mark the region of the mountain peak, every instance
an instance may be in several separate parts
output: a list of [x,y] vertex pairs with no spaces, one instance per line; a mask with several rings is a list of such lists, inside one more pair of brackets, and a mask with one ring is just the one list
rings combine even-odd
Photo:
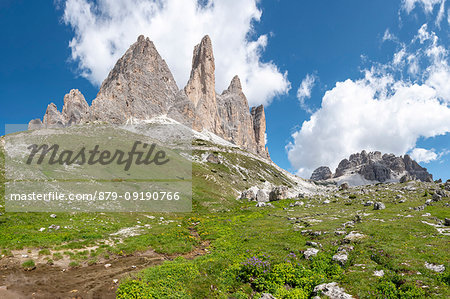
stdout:
[[239,75],[235,75],[230,83],[230,84],[226,92],[242,92],[242,87],[240,79],[238,76]]
[[422,181],[432,181],[432,175],[428,173],[427,169],[422,167],[408,155],[398,157],[393,154],[383,154],[379,151],[371,152],[366,152],[364,149],[362,152],[353,154],[347,159],[343,159],[339,164],[334,174],[332,174],[328,167],[322,166],[315,170],[310,178],[313,180],[332,180],[340,182],[350,182],[353,184],[364,184],[374,182],[397,182],[412,179],[416,179]]
[[54,104],[49,105],[42,124],[39,119],[32,120],[29,124],[29,129],[38,129],[42,127],[63,127],[81,123],[100,120],[114,124],[123,124],[131,119],[146,120],[164,115],[186,125],[199,132],[206,130],[248,151],[259,155],[264,158],[269,158],[265,143],[265,132],[266,126],[264,110],[263,106],[255,107],[250,111],[247,99],[244,95],[239,77],[235,76],[231,81],[230,86],[222,95],[216,94],[215,87],[215,64],[211,40],[208,35],[204,36],[199,44],[194,47],[192,62],[192,68],[189,81],[183,90],[179,90],[169,68],[150,39],[141,35],[137,39],[117,62],[103,82],[97,95],[90,107],[79,90],[71,90],[64,98],[64,106],[61,114]]

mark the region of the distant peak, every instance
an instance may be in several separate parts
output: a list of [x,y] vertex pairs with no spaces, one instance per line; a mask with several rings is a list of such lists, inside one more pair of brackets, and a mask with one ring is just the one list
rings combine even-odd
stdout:
[[230,84],[227,90],[225,91],[230,92],[242,92],[242,87],[240,79],[237,74],[236,76],[234,76],[230,83]]
[[138,40],[137,38],[137,42],[141,42],[145,41],[145,36],[143,35],[139,35]]
[[212,49],[212,43],[210,38],[209,35],[206,35],[202,38],[201,43],[202,44],[208,46],[210,46]]
[[[215,67],[214,64],[214,57],[213,52],[212,43],[208,35],[207,35],[202,38],[202,39],[200,43],[195,46],[193,55],[192,68],[193,71],[200,66],[204,65],[202,66],[210,65],[209,69],[213,72]],[[214,73],[211,74],[214,75]]]

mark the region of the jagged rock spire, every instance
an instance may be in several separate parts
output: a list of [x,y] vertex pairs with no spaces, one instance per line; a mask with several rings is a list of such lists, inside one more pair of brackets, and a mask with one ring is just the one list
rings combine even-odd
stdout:
[[223,134],[223,138],[230,141],[243,148],[256,153],[256,145],[252,118],[250,114],[248,102],[242,90],[240,80],[238,76],[235,76],[232,80],[229,86],[221,95],[217,95],[217,99],[220,118],[222,122]]
[[57,128],[64,127],[64,119],[62,115],[58,110],[57,107],[54,103],[50,103],[47,108],[46,112],[43,118],[43,125],[49,128]]
[[265,106],[261,105],[256,107],[252,107],[251,112],[252,117],[255,136],[257,147],[257,153],[261,155],[262,156],[269,157],[269,154],[267,149],[265,145],[266,141],[265,133],[266,131],[266,121],[264,107]]
[[193,123],[193,128],[197,130],[206,129],[218,135],[223,133],[221,123],[219,119],[215,88],[215,64],[211,40],[207,34],[198,45],[196,45],[193,52],[192,67],[190,78],[184,90],[187,96],[193,104],[196,110],[196,117]]
[[89,119],[90,108],[84,97],[78,89],[72,89],[69,93],[64,96],[64,105],[62,110],[62,114],[64,119],[65,125],[69,125],[76,124],[80,123]]
[[99,92],[90,107],[79,90],[72,90],[64,98],[64,106],[61,114],[53,103],[48,107],[42,124],[39,119],[32,120],[29,124],[29,129],[37,129],[43,127],[62,127],[90,121],[98,120],[121,125],[131,119],[149,119],[156,116],[166,115],[198,131],[207,130],[233,143],[242,148],[265,158],[269,158],[265,143],[265,114],[262,106],[252,108],[251,113],[239,77],[235,76],[226,90],[221,94],[217,94],[215,90],[215,65],[212,44],[209,36],[205,36],[193,50],[192,67],[189,81],[183,90],[179,90],[173,77],[166,63],[159,54],[153,42],[143,36],[139,36],[137,40],[118,61],[102,84]]
[[175,101],[178,88],[172,74],[167,65],[158,52],[152,41],[148,38],[141,35],[138,39],[126,52],[118,61],[102,84],[96,99],[92,102],[91,112],[93,120],[99,119],[100,120],[108,119],[111,123],[123,123],[131,118],[146,119],[163,114],[166,114]]

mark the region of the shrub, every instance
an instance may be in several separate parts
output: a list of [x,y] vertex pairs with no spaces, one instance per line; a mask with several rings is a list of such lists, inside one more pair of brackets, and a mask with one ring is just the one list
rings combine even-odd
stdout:
[[376,292],[380,297],[387,298],[397,298],[397,290],[396,285],[392,282],[388,280],[382,280],[377,284],[376,288]]
[[35,268],[35,263],[34,261],[30,259],[31,260],[28,260],[23,263],[22,262],[22,267],[25,269],[31,269]]
[[63,257],[63,255],[61,253],[57,252],[53,254],[53,260],[57,261],[62,259]]
[[273,268],[269,275],[268,275],[271,282],[272,282],[279,285],[293,285],[295,278],[295,271],[296,273],[294,266],[290,263],[281,263],[273,266]]
[[49,249],[43,249],[41,250],[40,250],[38,254],[41,255],[51,255],[51,253]]
[[450,270],[448,270],[438,276],[438,281],[439,281],[445,284],[450,286]]
[[398,291],[399,298],[425,298],[425,291],[421,288],[414,285],[404,284],[399,289],[399,293]]
[[231,298],[236,299],[247,299],[248,297],[248,295],[242,291],[238,291],[234,293],[231,297]]
[[261,276],[269,271],[270,271],[271,266],[269,261],[268,261],[263,257],[254,256],[250,258],[249,258],[244,262],[241,264],[241,268],[238,275],[241,280],[245,282],[250,282],[257,278],[257,277]]
[[289,289],[289,290],[283,287],[281,287],[277,289],[277,290],[274,294],[275,297],[281,299],[305,299],[309,298],[309,294],[304,291],[304,290],[296,288],[294,289]]
[[144,282],[137,280],[131,280],[124,283],[121,283],[116,292],[116,298],[119,299],[150,299],[154,297],[150,294],[150,290],[148,287]]

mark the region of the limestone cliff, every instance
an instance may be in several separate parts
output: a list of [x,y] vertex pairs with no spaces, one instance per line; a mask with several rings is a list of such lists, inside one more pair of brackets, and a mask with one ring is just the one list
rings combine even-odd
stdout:
[[92,102],[90,107],[79,90],[72,90],[64,98],[64,105],[60,113],[52,102],[48,107],[42,122],[38,118],[29,122],[29,129],[49,128],[61,128],[72,125],[95,121],[102,121],[114,124],[123,124],[130,121],[150,119],[154,117],[164,115],[191,127],[197,131],[207,130],[242,148],[265,158],[269,158],[268,150],[265,146],[265,134],[266,126],[264,106],[250,108],[246,97],[242,90],[241,82],[238,76],[233,77],[228,88],[220,94],[216,93],[215,80],[215,64],[211,39],[206,35],[194,49],[192,61],[192,68],[189,80],[184,90],[179,89],[169,68],[158,52],[153,42],[143,36],[139,36],[137,40],[117,62],[101,86],[96,98]]

